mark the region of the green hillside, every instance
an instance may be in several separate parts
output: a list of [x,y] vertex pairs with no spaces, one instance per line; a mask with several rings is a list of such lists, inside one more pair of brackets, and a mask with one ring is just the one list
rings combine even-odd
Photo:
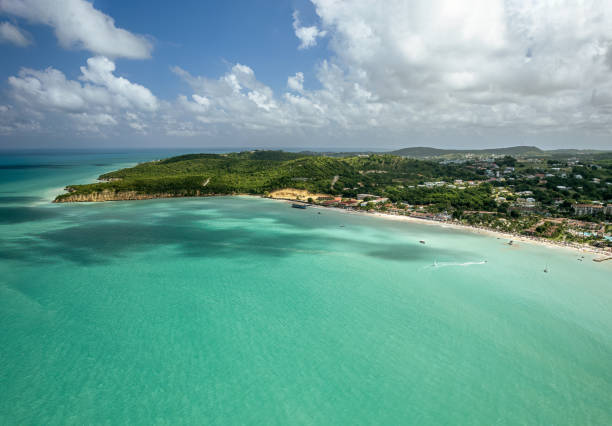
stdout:
[[188,196],[243,193],[248,194],[263,194],[269,191],[287,188],[304,189],[308,191],[352,196],[359,192],[383,193],[387,186],[402,184],[417,184],[427,180],[477,179],[482,178],[473,171],[453,165],[444,165],[436,162],[411,159],[387,154],[372,155],[368,157],[348,157],[336,158],[278,151],[254,151],[228,154],[191,154],[140,164],[134,167],[111,172],[99,177],[103,182],[85,185],[69,185],[69,193],[58,196],[56,201],[69,200],[71,196],[105,192],[115,193],[131,191],[141,194],[171,194],[177,196]]

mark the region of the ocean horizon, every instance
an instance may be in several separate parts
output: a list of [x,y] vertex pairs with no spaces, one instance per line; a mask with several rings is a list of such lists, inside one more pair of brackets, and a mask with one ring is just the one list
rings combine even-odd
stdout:
[[35,153],[3,153],[0,157],[0,345],[0,424],[19,424],[186,423],[231,424],[612,424],[612,263],[593,263],[594,255],[520,242],[509,247],[506,240],[458,229],[395,221],[326,209],[293,209],[285,202],[252,197],[213,197],[94,203],[50,203],[68,184],[93,182],[100,174],[154,159],[190,152],[182,149],[111,152]]

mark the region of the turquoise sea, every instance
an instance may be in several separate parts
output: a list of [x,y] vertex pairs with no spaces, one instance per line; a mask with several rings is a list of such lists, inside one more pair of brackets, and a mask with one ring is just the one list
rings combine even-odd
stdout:
[[607,425],[612,424],[612,264],[592,262],[589,254],[580,262],[578,252],[526,244],[507,245],[505,240],[436,226],[406,223],[324,209],[293,209],[283,202],[247,197],[234,197],[56,205],[49,202],[66,184],[93,181],[100,173],[176,153],[121,153],[1,154],[0,165],[0,425],[109,424],[170,424],[353,425],[357,424],[480,425]]

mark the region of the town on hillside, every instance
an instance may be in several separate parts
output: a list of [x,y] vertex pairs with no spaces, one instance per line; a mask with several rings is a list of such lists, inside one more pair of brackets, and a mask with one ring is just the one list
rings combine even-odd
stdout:
[[[441,164],[452,164],[476,173],[478,177],[472,179],[426,180],[404,187],[398,180],[392,187],[376,193],[351,193],[361,188],[342,188],[344,195],[311,199],[314,204],[407,216],[438,221],[464,224],[499,231],[572,243],[588,244],[600,248],[612,248],[612,155],[605,153],[586,156],[558,155],[552,158],[547,156],[482,154],[453,154],[453,159],[439,157],[427,157],[431,161],[437,161]],[[475,188],[485,188],[490,195],[490,201],[485,209],[462,208],[451,200],[445,200],[444,194],[468,193]],[[422,196],[408,201],[394,196],[395,188],[417,190]],[[368,170],[363,173],[384,174],[386,170]],[[431,194],[440,194],[438,198],[431,199]],[[358,154],[363,157],[371,154]]]

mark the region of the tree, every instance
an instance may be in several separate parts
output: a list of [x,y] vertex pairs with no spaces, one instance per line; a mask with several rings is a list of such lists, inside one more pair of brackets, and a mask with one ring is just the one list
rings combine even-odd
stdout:
[[516,166],[517,161],[514,157],[507,155],[500,159],[496,160],[496,164],[497,164],[501,167],[505,166],[514,167]]

